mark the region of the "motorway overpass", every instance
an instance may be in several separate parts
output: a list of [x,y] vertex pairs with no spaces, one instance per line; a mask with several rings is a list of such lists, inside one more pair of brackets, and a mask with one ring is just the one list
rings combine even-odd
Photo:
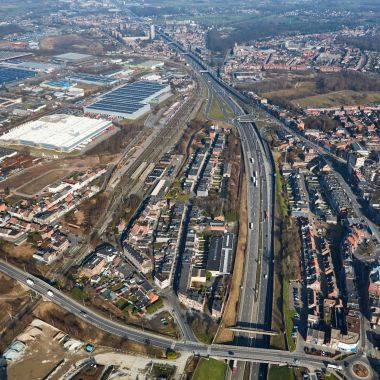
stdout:
[[[10,277],[16,280],[42,296],[85,321],[89,324],[115,335],[144,344],[148,344],[167,349],[173,349],[180,352],[189,352],[197,355],[215,357],[223,359],[235,359],[245,361],[283,365],[312,365],[318,368],[323,368],[330,364],[336,363],[333,359],[310,356],[303,353],[295,353],[284,351],[270,349],[227,345],[207,345],[193,341],[176,341],[149,331],[145,331],[110,320],[76,301],[58,290],[43,280],[21,270],[8,263],[0,260],[0,271]],[[54,292],[52,296],[48,296],[48,291]]]

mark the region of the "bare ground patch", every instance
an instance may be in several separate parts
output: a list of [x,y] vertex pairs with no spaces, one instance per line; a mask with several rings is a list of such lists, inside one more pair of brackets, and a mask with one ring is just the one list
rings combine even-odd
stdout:
[[66,177],[66,176],[70,174],[71,170],[67,169],[65,170],[52,170],[30,181],[17,189],[17,193],[22,193],[30,196],[38,193],[42,191],[46,187],[51,184]]
[[[100,164],[100,158],[97,156],[87,156],[89,157],[71,158],[40,163],[24,170],[21,172],[12,176],[7,180],[0,182],[0,191],[4,191],[8,187],[11,191],[19,188],[36,179],[42,179],[42,176],[51,171],[67,171],[69,172],[82,169],[90,168]],[[46,186],[47,181],[43,180]]]
[[40,49],[45,50],[70,51],[77,51],[90,53],[94,54],[103,52],[103,46],[98,42],[92,39],[78,35],[74,34],[70,34],[68,35],[52,36],[44,38],[39,41]]
[[72,337],[80,340],[104,346],[112,347],[124,351],[132,351],[151,356],[161,357],[165,357],[165,353],[162,349],[151,346],[149,343],[143,344],[132,341],[127,338],[123,338],[115,336],[101,330],[95,328],[79,318],[68,312],[49,302],[43,302],[34,310],[34,315],[38,318],[67,333]]
[[6,325],[6,322],[12,317],[17,314],[20,309],[28,302],[29,298],[24,288],[17,282],[4,274],[0,274],[0,333]]

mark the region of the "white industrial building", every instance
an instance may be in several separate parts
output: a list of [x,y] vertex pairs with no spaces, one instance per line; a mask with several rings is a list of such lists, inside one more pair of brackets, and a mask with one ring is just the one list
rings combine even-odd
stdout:
[[42,149],[54,150],[64,152],[70,152],[76,149],[81,149],[94,138],[102,133],[113,124],[112,122],[102,119],[93,119],[86,117],[81,117],[63,114],[55,114],[41,117],[39,120],[35,120],[14,128],[0,137],[0,142],[4,145],[23,145],[35,147]]

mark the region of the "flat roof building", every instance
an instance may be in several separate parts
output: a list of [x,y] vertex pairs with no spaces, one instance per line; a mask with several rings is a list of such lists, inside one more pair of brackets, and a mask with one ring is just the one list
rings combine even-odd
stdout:
[[86,117],[79,117],[71,115],[61,114],[42,116],[40,119],[29,122],[14,128],[0,137],[0,143],[11,145],[23,145],[36,147],[42,149],[54,150],[64,152],[70,152],[76,149],[79,149],[89,142],[95,137],[99,135],[112,125],[112,122],[102,119],[93,119]]
[[73,52],[70,52],[66,53],[54,56],[53,58],[55,62],[65,63],[65,64],[69,63],[73,64],[77,64],[89,61],[93,59],[93,56],[88,54],[77,53]]
[[0,66],[0,85],[16,82],[32,77],[36,76],[37,72],[31,70],[27,70],[10,67],[4,66]]
[[0,53],[0,61],[5,61],[14,59],[18,58],[32,55],[32,53],[25,52],[7,51],[1,50]]
[[166,99],[170,96],[170,86],[148,81],[137,81],[133,83],[120,86],[113,90],[101,95],[97,101],[89,105],[84,107],[84,112],[92,114],[101,115],[109,117],[118,118],[137,119],[150,111],[150,103],[154,102],[158,103]]
[[222,235],[214,235],[211,237],[211,241],[207,260],[206,269],[208,271],[214,276],[231,273],[232,262],[234,233],[226,233]]
[[116,84],[118,80],[114,78],[105,76],[88,74],[84,73],[77,73],[68,77],[69,80],[74,82],[81,83],[98,86],[104,86]]

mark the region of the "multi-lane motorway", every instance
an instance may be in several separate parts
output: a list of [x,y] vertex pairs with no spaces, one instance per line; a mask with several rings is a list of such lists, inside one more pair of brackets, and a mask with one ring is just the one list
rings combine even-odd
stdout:
[[[272,157],[269,148],[262,140],[254,124],[235,121],[241,137],[247,176],[248,195],[249,229],[244,278],[237,321],[242,327],[254,327],[266,330],[271,328],[273,281],[273,226],[274,204],[274,173]],[[145,344],[150,344],[160,347],[207,356],[251,362],[324,368],[330,363],[336,363],[333,359],[307,355],[302,352],[291,352],[269,349],[266,337],[247,334],[235,339],[235,346],[219,345],[207,345],[193,341],[175,341],[148,331],[144,331],[109,320],[77,302],[51,286],[47,283],[20,270],[5,262],[0,261],[0,271],[28,286],[38,293],[48,298],[66,310],[80,317],[89,323],[110,333]],[[207,84],[234,112],[236,116],[245,115],[244,111],[234,99],[236,90],[232,89],[210,72],[203,72]],[[188,61],[199,72],[206,67],[191,53],[186,55]],[[160,32],[161,37],[183,53],[188,53],[168,36]],[[252,365],[250,378],[256,378],[263,372],[258,366]],[[257,181],[252,181],[253,175]]]
[[[241,138],[247,178],[248,211],[249,225],[247,246],[245,260],[245,269],[238,312],[237,325],[247,328],[255,328],[267,330],[271,327],[273,281],[273,223],[274,201],[274,171],[272,157],[268,147],[261,137],[254,123],[242,123],[235,119],[235,124],[238,129]],[[226,84],[222,84],[193,54],[186,51],[167,35],[161,32],[161,37],[182,53],[186,53],[185,58],[195,69],[202,74],[209,89],[209,95],[214,94],[230,107],[237,118],[245,114],[244,110],[234,99],[228,89]],[[257,347],[268,347],[269,342],[267,336],[247,334],[238,335],[235,339],[235,343],[240,346]],[[251,379],[259,378],[265,369],[254,366],[251,369]],[[245,365],[240,364],[235,378],[242,378]]]

